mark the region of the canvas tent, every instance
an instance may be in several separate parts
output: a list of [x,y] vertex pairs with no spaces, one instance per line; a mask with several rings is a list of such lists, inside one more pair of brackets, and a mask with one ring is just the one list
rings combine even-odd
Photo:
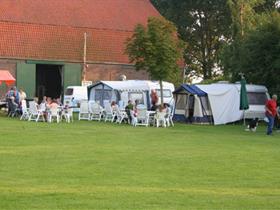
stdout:
[[[191,114],[187,111],[193,111],[189,108],[194,106],[193,117],[194,121],[198,122],[195,111],[196,107],[201,107],[203,115],[203,117],[207,116],[211,120],[211,116],[215,125],[224,124],[241,120],[244,114],[243,111],[239,110],[240,100],[240,84],[232,84],[214,83],[216,84],[204,85],[183,85],[174,92],[176,101],[175,119],[183,116],[186,118],[190,118]],[[245,118],[253,118],[257,117],[261,119],[265,117],[264,116],[265,102],[269,96],[268,96],[266,87],[258,85],[246,85],[249,102],[249,109],[245,111]],[[200,106],[198,101],[195,107],[195,104],[188,95],[194,98],[200,98],[201,106]],[[180,94],[187,94],[182,100]],[[189,105],[190,103],[194,103],[194,105]],[[184,102],[185,103],[184,108],[183,107]]]
[[194,122],[199,123],[210,123],[214,120],[212,120],[212,115],[209,102],[208,99],[207,93],[198,88],[196,85],[191,85],[183,84],[178,88],[174,91],[175,103],[175,113],[174,117],[176,121]]
[[236,85],[234,84],[213,84],[209,85],[198,85],[196,86],[207,93],[212,112],[215,126],[216,125],[220,124],[224,124],[237,121],[241,119],[242,119],[243,113],[243,112],[239,110],[240,101],[240,97],[238,89]]
[[[128,100],[134,101],[137,100],[142,104],[146,105],[148,109],[151,107],[151,103],[150,96],[151,90],[155,89],[160,97],[160,86],[158,81],[140,80],[126,80],[124,81],[101,81],[94,84],[88,87],[89,100],[99,101],[99,103],[103,106],[105,100],[110,102],[114,101],[117,102],[122,101],[124,106],[127,104]],[[173,103],[173,97],[172,93],[174,90],[174,85],[171,83],[163,82],[163,97],[164,103]]]

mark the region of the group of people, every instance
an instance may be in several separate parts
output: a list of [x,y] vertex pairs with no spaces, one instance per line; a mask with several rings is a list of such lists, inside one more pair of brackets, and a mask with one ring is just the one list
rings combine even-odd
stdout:
[[18,112],[20,113],[22,101],[26,99],[26,94],[22,88],[21,88],[18,90],[16,86],[14,86],[10,88],[10,89],[6,94],[6,101],[8,105],[8,114],[15,115],[17,111]]
[[[6,93],[6,99],[8,110],[8,114],[9,116],[13,116],[22,114],[22,105],[24,100],[26,103],[26,94],[22,88],[18,90],[15,85],[14,87],[9,88],[11,89]],[[42,100],[39,104],[39,99],[36,97],[33,99],[36,104],[38,110],[42,111],[44,114],[44,118],[47,120],[48,109],[49,110],[53,108],[57,108],[62,105],[60,98],[54,99],[50,97],[44,96]]]
[[[133,117],[137,117],[138,113],[138,109],[143,105],[139,104],[139,101],[137,100],[136,99],[134,105],[132,101],[133,100],[129,100],[127,106],[125,107],[125,111],[127,115],[130,122],[131,122]],[[162,105],[164,106],[158,105],[155,103],[153,105],[152,103],[151,111],[160,112],[166,113],[166,117],[171,111],[171,108],[169,104],[165,103]]]

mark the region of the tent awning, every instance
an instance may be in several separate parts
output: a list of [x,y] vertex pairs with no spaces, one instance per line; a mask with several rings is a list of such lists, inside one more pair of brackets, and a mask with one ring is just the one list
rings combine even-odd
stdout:
[[0,70],[0,84],[1,86],[2,82],[6,83],[7,85],[11,85],[15,82],[15,78],[11,75],[9,71],[5,70]]
[[208,94],[195,85],[192,85],[182,84],[179,88],[174,91],[175,94],[181,92],[183,90],[184,90],[191,94],[201,96],[205,96]]

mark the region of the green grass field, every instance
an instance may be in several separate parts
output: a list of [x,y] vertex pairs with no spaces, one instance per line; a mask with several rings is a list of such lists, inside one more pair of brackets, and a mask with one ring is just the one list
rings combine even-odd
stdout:
[[259,127],[257,133],[245,132],[241,125],[214,126],[205,126],[178,124],[173,128],[161,128],[131,127],[127,125],[118,125],[107,123],[81,121],[70,124],[62,123],[56,124],[25,122],[0,116],[0,210],[31,210],[36,209],[43,210],[115,209],[142,210],[219,209],[231,210],[280,209],[280,133],[276,133],[272,136],[265,136],[265,127]]

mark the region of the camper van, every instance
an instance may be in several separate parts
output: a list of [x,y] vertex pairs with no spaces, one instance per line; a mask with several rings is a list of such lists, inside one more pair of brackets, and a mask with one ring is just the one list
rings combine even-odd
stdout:
[[224,83],[213,83],[215,84],[197,85],[190,85],[184,84],[174,91],[176,108],[175,109],[175,119],[181,121],[203,123],[214,123],[215,125],[224,124],[237,121],[243,119],[253,119],[255,118],[264,119],[265,115],[265,105],[266,101],[269,97],[268,91],[265,86],[248,84],[246,86],[249,105],[249,109],[244,111],[239,109],[240,101],[240,91],[241,85],[237,83],[236,84]]
[[[69,103],[67,104],[71,104],[71,106],[77,107],[81,100],[88,100],[88,96],[87,87],[85,86],[70,86],[66,88],[64,96],[64,104]],[[78,110],[73,110],[76,111]]]
[[[138,100],[140,104],[144,104],[149,110],[151,107],[151,102],[150,95],[152,90],[156,90],[157,94],[159,98],[159,103],[161,102],[160,91],[160,85],[158,81],[140,80],[127,80],[123,81],[101,81],[89,86],[88,91],[89,96],[89,100],[93,100],[99,102],[103,107],[106,100],[110,102],[114,101],[118,103],[122,106],[126,106],[128,101],[129,100],[133,101]],[[173,104],[174,102],[173,97],[174,85],[171,83],[163,82],[163,103]]]

